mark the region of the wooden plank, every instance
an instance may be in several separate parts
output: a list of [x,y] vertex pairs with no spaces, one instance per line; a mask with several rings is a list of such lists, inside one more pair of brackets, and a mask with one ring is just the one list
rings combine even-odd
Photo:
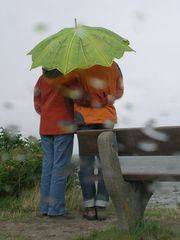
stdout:
[[110,130],[85,130],[77,131],[77,133],[79,144],[79,150],[80,154],[84,155],[93,154],[98,154],[97,143],[97,136],[104,131],[112,131],[116,134],[118,145],[118,151],[119,155],[145,155],[149,156],[154,155],[170,155],[180,153],[180,126],[173,126],[169,127],[158,127],[153,129],[151,128],[122,128]]
[[138,173],[133,175],[131,174],[126,173],[124,174],[123,175],[124,179],[128,181],[132,181],[134,182],[138,181],[149,182],[154,182],[159,181],[159,182],[163,181],[170,182],[179,182],[180,180],[180,174],[160,174],[162,175],[156,174],[142,174]]
[[120,156],[119,158],[122,172],[123,176],[126,180],[133,181],[180,181],[180,155],[176,155],[178,156],[152,156],[154,157],[148,156]]

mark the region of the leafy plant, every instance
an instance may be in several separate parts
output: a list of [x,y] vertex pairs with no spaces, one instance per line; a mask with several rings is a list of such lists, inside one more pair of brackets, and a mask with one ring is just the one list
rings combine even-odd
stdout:
[[41,164],[42,154],[39,140],[35,138],[31,137],[27,138],[23,138],[21,134],[17,133],[16,134],[11,132],[6,129],[1,128],[0,133],[0,196],[7,195],[15,195],[19,196],[24,188],[30,188],[34,186],[39,180],[41,172]]

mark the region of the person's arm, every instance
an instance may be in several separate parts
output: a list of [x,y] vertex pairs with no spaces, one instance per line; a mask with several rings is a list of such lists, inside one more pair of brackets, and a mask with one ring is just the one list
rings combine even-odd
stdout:
[[116,90],[115,99],[118,99],[122,97],[124,93],[124,90],[123,77],[120,67],[116,64],[117,70],[116,85]]
[[93,92],[93,94],[86,91],[84,89],[82,85],[78,79],[72,81],[67,84],[62,86],[62,89],[66,97],[73,99],[74,103],[86,107],[93,107],[97,108],[105,106],[107,103],[107,96],[104,91],[100,90]]
[[40,114],[41,112],[41,98],[40,83],[40,79],[39,79],[36,84],[34,88],[34,107],[37,113]]
[[98,108],[103,107],[108,104],[108,100],[107,96],[108,97],[105,91],[101,90],[96,90],[98,91],[95,91],[90,95],[91,107]]
[[123,77],[122,73],[118,65],[116,64],[115,64],[113,72],[114,76],[115,85],[115,89],[112,94],[108,94],[107,97],[107,101],[109,105],[110,105],[114,104],[115,100],[120,98],[122,97],[124,92]]
[[82,81],[78,72],[73,72],[65,76],[58,78],[49,80],[48,83],[52,85],[61,91],[65,97],[72,99],[73,101],[79,105],[86,107],[96,107],[98,108],[106,105],[107,103],[107,97],[105,93],[103,91],[99,90],[94,91],[93,94],[89,92],[84,90],[83,86]]

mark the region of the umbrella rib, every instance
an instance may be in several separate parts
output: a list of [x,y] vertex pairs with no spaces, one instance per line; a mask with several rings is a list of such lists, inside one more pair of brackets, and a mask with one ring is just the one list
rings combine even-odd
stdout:
[[88,62],[86,58],[85,52],[83,48],[83,42],[81,38],[80,39],[80,46],[82,50],[83,55],[86,63],[87,66],[88,64]]
[[72,44],[73,41],[75,37],[76,33],[76,31],[73,35],[71,40],[68,46],[67,52],[65,60],[65,73],[67,71],[67,67],[68,63],[69,54]]
[[[96,47],[94,47],[95,51],[99,54],[98,55],[102,57],[103,59],[108,65],[112,63],[109,63],[106,57],[104,56],[106,55],[101,54]],[[87,34],[85,34],[87,39],[90,41],[88,42],[93,42],[93,40],[89,40],[89,37],[88,39]]]

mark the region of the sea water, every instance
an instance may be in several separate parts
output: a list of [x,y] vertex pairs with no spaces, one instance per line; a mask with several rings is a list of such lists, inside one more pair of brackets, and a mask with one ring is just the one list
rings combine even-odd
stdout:
[[154,193],[149,202],[147,207],[159,206],[171,208],[175,208],[179,206],[180,204],[180,182],[156,182],[153,187],[154,189]]

